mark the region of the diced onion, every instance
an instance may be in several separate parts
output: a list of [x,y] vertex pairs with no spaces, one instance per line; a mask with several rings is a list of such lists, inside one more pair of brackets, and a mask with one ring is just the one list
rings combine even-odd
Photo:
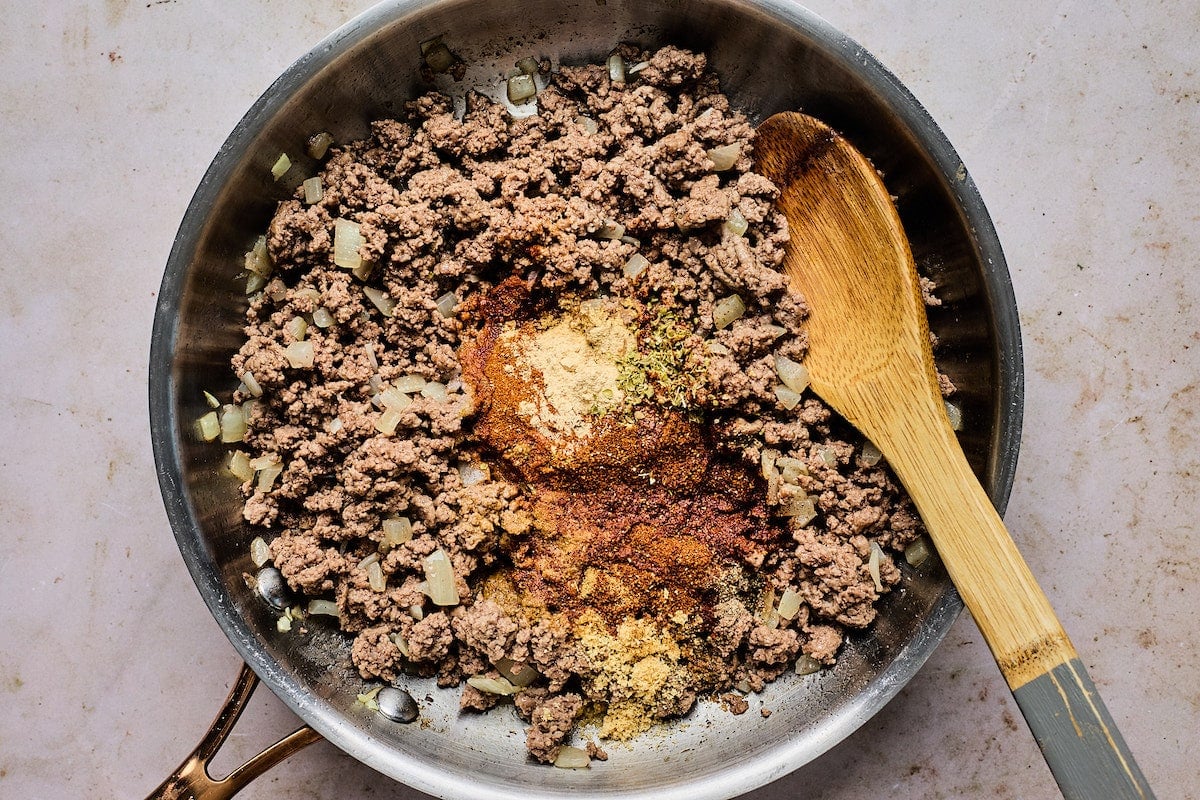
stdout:
[[363,260],[358,267],[351,269],[352,275],[360,280],[365,282],[373,272],[375,266],[374,262]]
[[516,687],[524,687],[529,685],[540,676],[538,672],[532,665],[515,662],[506,657],[498,660],[495,665],[497,671]]
[[260,275],[252,273],[248,273],[247,278],[245,292],[246,295],[252,295],[264,288],[266,284],[267,279]]
[[304,180],[303,185],[305,203],[309,205],[319,203],[323,198],[324,193],[322,184],[322,180],[320,176],[315,176]]
[[377,561],[369,564],[366,569],[367,572],[368,584],[373,591],[378,592],[383,592],[386,587],[386,577],[382,570],[381,564]]
[[445,318],[451,318],[459,302],[458,298],[454,292],[447,292],[435,301],[438,312]]
[[277,462],[263,468],[259,471],[258,480],[256,486],[256,490],[262,493],[269,493],[273,488],[275,481],[283,471],[283,465]]
[[444,384],[437,382],[427,382],[420,392],[421,395],[437,402],[445,401],[448,395],[447,390]]
[[323,307],[316,308],[312,315],[314,325],[319,328],[324,329],[333,325],[335,320],[331,312],[327,309]]
[[217,438],[221,431],[218,415],[215,411],[211,411],[198,419],[195,424],[195,433],[197,438],[203,441],[212,441]]
[[716,300],[713,310],[713,323],[717,329],[723,329],[744,315],[746,307],[739,295],[735,294]]
[[828,446],[822,446],[817,449],[816,454],[825,465],[831,467],[836,466],[837,462],[837,457],[832,447]]
[[507,82],[507,96],[511,103],[522,103],[532,98],[536,95],[537,91],[535,80],[531,74],[522,73],[509,78]]
[[306,338],[308,331],[308,322],[302,317],[298,316],[293,318],[286,324],[285,328],[292,336],[294,340],[301,341]]
[[272,301],[279,302],[285,299],[288,290],[285,284],[276,277],[267,285],[265,291]]
[[380,542],[380,547],[385,553],[404,543],[411,541],[413,533],[411,522],[407,517],[390,517],[382,521],[383,536]]
[[250,467],[256,471],[265,469],[273,465],[280,463],[278,457],[274,455],[263,455],[250,460]]
[[379,367],[379,363],[375,351],[375,347],[374,343],[369,342],[364,345],[364,351],[367,358],[368,362],[372,368],[377,370]]
[[741,155],[741,146],[740,142],[709,149],[706,154],[713,164],[712,171],[725,171],[733,167]]
[[528,56],[519,60],[515,64],[516,68],[526,75],[532,75],[538,72],[540,67],[538,60],[532,56]]
[[643,70],[649,66],[649,61],[641,61],[628,67],[626,70],[626,75],[633,75]]
[[820,671],[821,667],[820,663],[807,654],[803,654],[797,660],[795,666],[795,673],[802,676],[812,674]]
[[945,401],[944,405],[952,430],[957,431],[961,431],[963,427],[963,416],[961,408],[957,405],[949,401]]
[[777,460],[776,465],[780,471],[781,479],[786,483],[794,485],[798,485],[800,476],[809,474],[806,463],[798,458],[780,456]]
[[719,355],[729,355],[731,352],[728,347],[721,343],[716,341],[708,341],[706,348],[710,354]]
[[412,404],[412,398],[408,395],[403,393],[393,386],[389,386],[379,394],[379,401],[384,408],[401,410]]
[[464,487],[474,486],[489,480],[490,476],[490,471],[486,465],[475,462],[465,462],[459,466],[459,472],[461,481]]
[[596,234],[597,238],[606,240],[615,239],[619,239],[625,235],[625,226],[617,221],[609,219],[605,221]]
[[250,395],[256,398],[262,396],[263,392],[261,386],[254,375],[251,371],[246,371],[239,377]]
[[795,589],[788,587],[781,595],[778,603],[777,614],[784,619],[789,621],[794,619],[800,608],[802,603],[801,595]]
[[427,383],[425,378],[416,374],[406,374],[397,379],[393,383],[398,391],[409,394],[422,391],[425,387]]
[[506,696],[514,695],[518,689],[509,681],[505,677],[495,678],[476,675],[467,678],[467,684],[479,691],[491,694]]
[[240,450],[236,450],[231,455],[228,467],[229,471],[236,477],[243,482],[248,481],[253,479],[256,470],[251,466],[248,454]]
[[562,769],[584,769],[590,767],[590,758],[587,752],[580,748],[572,746],[562,746],[552,765]]
[[276,181],[280,179],[291,167],[292,163],[286,153],[281,153],[277,160],[271,168],[271,174]]
[[257,567],[261,567],[270,560],[270,550],[268,545],[263,538],[260,536],[254,538],[250,544],[250,555],[252,563]]
[[[421,621],[424,617],[424,610],[422,605],[418,604],[411,605],[408,610],[410,617],[417,621]],[[422,582],[423,586],[424,582]]]
[[405,658],[410,657],[410,651],[407,642],[400,633],[393,633],[389,638],[397,647]]
[[907,546],[904,551],[904,556],[907,563],[911,566],[918,566],[924,562],[930,557],[931,553],[929,542],[925,537],[920,537]]
[[619,53],[614,53],[607,59],[607,65],[611,82],[624,83],[626,79],[626,66],[623,58]]
[[775,367],[780,380],[791,390],[798,393],[803,393],[808,386],[810,381],[808,369],[804,365],[784,356],[777,356],[775,358]]
[[363,286],[363,292],[384,317],[392,317],[397,303],[387,292],[370,286]]
[[872,578],[877,592],[882,592],[884,587],[881,580],[880,569],[883,553],[877,542],[871,540],[870,545],[870,553],[868,563],[868,570]]
[[811,497],[792,497],[787,504],[780,506],[780,515],[792,517],[795,524],[800,527],[807,526],[817,515],[815,504]]
[[624,276],[628,279],[635,279],[643,273],[649,265],[649,260],[639,253],[635,253],[626,263],[623,269]]
[[882,453],[872,442],[868,441],[863,444],[860,454],[860,459],[863,464],[867,466],[876,466],[882,459]]
[[307,151],[312,158],[319,160],[325,156],[329,147],[334,141],[332,135],[327,132],[322,131],[312,136],[309,140]]
[[458,605],[460,599],[455,582],[453,567],[449,558],[445,551],[440,547],[424,558],[423,563],[427,584],[427,594],[435,605],[444,606]]
[[340,617],[340,612],[337,604],[335,601],[324,599],[313,599],[308,603],[307,610],[308,615],[322,615]]
[[203,391],[203,395],[208,406],[213,409],[219,408],[221,404],[219,400],[214,395],[207,391]]
[[436,41],[424,52],[425,62],[434,73],[443,73],[449,71],[457,62],[457,58],[448,47],[446,44],[440,41]]
[[315,350],[312,341],[298,341],[290,344],[285,348],[284,353],[291,367],[299,369],[301,368],[308,369],[312,369],[315,358]]
[[780,405],[787,410],[793,410],[802,400],[802,395],[792,390],[783,384],[778,384],[774,389],[775,394]]
[[281,633],[286,633],[291,631],[292,627],[292,619],[284,614],[277,619],[276,628]]
[[392,407],[385,409],[375,421],[375,428],[381,433],[392,436],[404,411],[400,408]]
[[598,133],[599,129],[597,122],[590,117],[582,115],[575,118],[575,122],[588,134],[590,135]]
[[241,442],[245,436],[247,427],[244,415],[240,406],[229,404],[222,407],[220,418],[221,441],[225,443]]
[[729,216],[724,223],[723,228],[734,236],[740,237],[744,235],[748,229],[749,224],[745,217],[740,210],[735,207],[731,211]]
[[334,220],[334,264],[340,267],[353,270],[359,269],[364,263],[359,251],[363,243],[360,224],[340,217]]
[[267,249],[265,236],[259,236],[251,250],[246,253],[244,264],[247,271],[265,278],[270,276],[273,268]]
[[335,417],[327,424],[326,429],[329,434],[336,434],[344,428],[344,423],[340,417]]

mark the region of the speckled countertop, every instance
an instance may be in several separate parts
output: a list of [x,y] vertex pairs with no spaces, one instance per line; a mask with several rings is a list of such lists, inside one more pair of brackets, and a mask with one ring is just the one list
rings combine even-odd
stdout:
[[[166,523],[149,449],[145,370],[155,296],[177,224],[209,161],[237,120],[283,68],[370,1],[60,0],[54,3],[6,3],[0,34],[0,221],[0,401],[6,422],[0,472],[0,798],[137,798],[151,790],[193,746],[226,693],[240,663],[189,579]],[[811,7],[866,46],[905,81],[953,141],[989,206],[1010,265],[1023,326],[1027,381],[1025,434],[1007,521],[1161,798],[1198,798],[1193,754],[1200,737],[1200,491],[1200,307],[1200,169],[1199,5],[1193,2],[956,3],[945,0],[813,0]],[[969,797],[1052,798],[1055,787],[973,623],[965,614],[919,675],[875,719],[824,757],[749,798]],[[249,798],[410,798],[419,796],[321,743],[263,777],[242,795]],[[295,717],[267,691],[260,691],[220,763],[229,765],[295,727]]]

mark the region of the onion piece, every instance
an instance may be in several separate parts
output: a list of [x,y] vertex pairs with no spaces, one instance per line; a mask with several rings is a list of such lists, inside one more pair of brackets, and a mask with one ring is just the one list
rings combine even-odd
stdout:
[[918,566],[926,561],[932,553],[927,538],[921,537],[909,544],[904,551],[904,556],[907,563],[911,566]]
[[453,292],[447,292],[435,301],[438,312],[445,318],[451,318],[459,302],[457,295]]
[[552,765],[562,769],[583,769],[590,768],[590,757],[586,751],[580,748],[572,746],[562,746]]
[[717,172],[731,169],[740,157],[742,147],[741,143],[734,143],[710,149],[705,153],[713,164],[711,171]]
[[265,287],[267,279],[260,275],[249,273],[247,277],[245,292],[246,295],[253,295]]
[[386,577],[382,570],[381,564],[376,560],[368,565],[366,569],[369,588],[370,587],[373,591],[383,593],[386,588]]
[[410,373],[402,376],[393,382],[398,391],[409,394],[413,393],[420,392],[424,389],[427,383],[426,379],[419,375]]
[[322,615],[338,617],[340,620],[340,611],[336,602],[328,599],[313,599],[308,602],[307,611],[308,615]]
[[640,276],[649,267],[649,260],[639,253],[635,253],[626,263],[623,269],[623,273],[626,278],[632,280]]
[[446,400],[448,396],[447,390],[444,384],[437,382],[427,382],[420,392],[421,395],[429,399],[437,402],[441,402]]
[[877,592],[882,592],[884,588],[881,579],[880,568],[884,553],[876,541],[870,541],[870,553],[868,563],[868,571],[872,578]]
[[617,221],[609,219],[604,222],[600,229],[596,232],[596,237],[603,240],[619,239],[625,235],[625,226]]
[[607,64],[610,80],[617,83],[624,83],[626,80],[626,66],[623,57],[617,53],[612,53],[607,60]]
[[963,414],[961,408],[956,404],[949,401],[944,401],[946,412],[950,423],[951,429],[957,432],[963,430]]
[[253,397],[257,398],[262,396],[263,392],[261,386],[252,372],[248,370],[240,376],[240,380],[245,386],[249,394]]
[[744,315],[746,307],[739,295],[733,294],[715,301],[713,312],[713,323],[717,329],[723,329]]
[[816,673],[822,668],[820,663],[807,654],[803,654],[797,660],[795,666],[795,673],[802,676]]
[[285,326],[286,331],[290,334],[295,341],[301,341],[306,338],[308,331],[308,322],[302,317],[297,316],[292,318]]
[[396,646],[400,651],[405,658],[410,658],[410,650],[407,642],[400,633],[394,633],[389,636],[389,638]]
[[222,443],[231,443],[243,441],[247,428],[244,416],[241,407],[233,404],[228,404],[222,407],[219,419],[220,425],[220,435]]
[[364,263],[359,251],[364,242],[359,224],[355,222],[340,217],[334,220],[334,264],[339,267],[354,270],[360,269]]
[[785,385],[779,383],[774,389],[777,400],[781,406],[787,410],[792,410],[798,406],[802,400],[802,395],[792,390]]
[[315,176],[304,180],[303,185],[305,204],[312,205],[318,203],[323,199],[324,193],[322,184],[322,180],[320,176]]
[[206,442],[215,440],[220,434],[221,429],[218,416],[215,411],[211,411],[197,419],[194,425],[194,432],[197,438]]
[[279,457],[273,454],[268,454],[251,459],[249,463],[252,469],[256,471],[262,470],[276,464],[280,463]]
[[366,296],[384,317],[392,317],[394,313],[397,303],[388,293],[383,290],[368,286],[364,286],[363,291]]
[[214,410],[219,408],[221,404],[219,400],[212,394],[206,390],[202,392],[205,400],[209,407]]
[[636,74],[649,66],[649,61],[641,61],[629,66],[626,70],[626,76]]
[[798,591],[789,586],[780,597],[776,613],[782,618],[789,621],[794,619],[802,604],[802,598]]
[[312,136],[309,140],[307,150],[308,155],[313,158],[319,160],[325,156],[329,147],[334,141],[332,135],[327,132],[322,131]]
[[443,73],[447,72],[458,63],[458,59],[443,41],[435,41],[424,53],[425,62],[434,73]]
[[460,599],[456,585],[453,567],[449,557],[443,549],[439,547],[432,553],[424,558],[423,563],[427,584],[427,594],[435,605],[444,606],[458,605]]
[[748,221],[739,209],[735,207],[731,211],[729,216],[723,225],[724,230],[737,237],[741,237],[745,234],[749,227]]
[[507,82],[507,96],[510,102],[517,104],[525,102],[536,96],[537,90],[536,84],[532,75],[523,73],[509,78]]
[[876,466],[882,459],[882,453],[871,441],[866,441],[862,447],[859,458],[862,463],[866,466]]
[[251,562],[257,567],[263,567],[270,559],[270,552],[269,547],[263,538],[260,536],[254,538],[250,544],[250,554]]
[[314,344],[310,341],[297,341],[288,345],[284,350],[284,354],[292,368],[302,369],[310,369],[314,366],[315,354]]
[[598,133],[599,129],[597,122],[593,118],[583,115],[581,115],[575,118],[575,123],[581,127],[585,133],[592,135]]
[[465,462],[460,464],[458,469],[461,481],[464,487],[468,487],[480,484],[490,479],[490,470],[487,465],[475,462]]
[[268,254],[265,235],[257,238],[252,248],[245,255],[244,265],[248,272],[264,277],[269,277],[273,269],[273,265]]
[[265,288],[266,293],[271,300],[277,303],[285,299],[288,290],[286,285],[279,279],[275,277]]
[[815,504],[812,498],[807,496],[792,496],[785,505],[781,503],[779,512],[782,516],[791,517],[797,526],[803,527],[810,523],[817,515]]
[[791,390],[798,393],[803,393],[810,383],[809,373],[806,367],[802,364],[784,356],[775,356],[775,366],[777,374],[782,382]]
[[403,413],[402,409],[394,407],[390,407],[385,409],[375,421],[375,426],[376,430],[383,434],[388,435],[394,434]]
[[292,166],[292,162],[286,153],[282,152],[270,170],[274,180],[278,181]]
[[251,465],[248,454],[240,450],[236,450],[231,454],[228,466],[229,471],[241,481],[245,482],[253,479],[256,471]]
[[381,405],[386,409],[392,409],[401,410],[412,404],[412,398],[408,395],[403,393],[393,386],[390,386],[379,393],[378,398]]
[[477,690],[486,693],[505,696],[511,696],[519,690],[513,684],[504,677],[496,678],[492,678],[484,676],[476,675],[467,678],[466,683]]
[[256,485],[256,491],[263,493],[269,493],[273,488],[275,481],[283,471],[283,467],[282,463],[275,462],[259,471],[258,478]]
[[406,517],[398,517],[394,516],[383,520],[382,524],[383,534],[379,545],[382,552],[386,553],[398,546],[412,540],[413,533],[411,521]]
[[515,63],[515,67],[523,73],[527,75],[533,75],[539,71],[540,65],[537,59],[531,56],[527,56],[519,60]]
[[360,280],[365,282],[373,272],[376,263],[364,259],[358,267],[351,269],[351,274]]
[[532,665],[516,662],[504,656],[495,663],[496,670],[514,686],[520,688],[530,685],[540,674]]
[[317,327],[323,329],[329,328],[335,323],[335,319],[330,311],[323,307],[316,308],[312,314],[313,324]]

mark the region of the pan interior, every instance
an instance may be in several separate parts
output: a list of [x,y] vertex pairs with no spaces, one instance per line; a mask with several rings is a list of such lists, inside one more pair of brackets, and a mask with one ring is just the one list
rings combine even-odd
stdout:
[[439,75],[436,86],[454,93],[468,86],[499,96],[505,75],[517,59],[530,55],[560,63],[601,62],[616,42],[631,41],[649,47],[671,43],[707,52],[733,102],[759,120],[778,110],[800,109],[820,117],[845,134],[880,167],[897,202],[920,269],[934,279],[945,302],[930,318],[942,344],[938,362],[959,387],[966,423],[962,443],[995,502],[1002,507],[1011,488],[1021,414],[1020,346],[1014,305],[1002,254],[983,205],[950,146],[915,100],[862,49],[801,8],[785,2],[645,0],[451,0],[384,3],[336,32],[289,69],[252,108],[221,149],[188,208],[167,266],[156,315],[150,369],[152,436],[165,503],[182,553],[205,600],[240,654],[297,713],[339,747],[395,779],[442,797],[731,797],[768,782],[815,758],[860,726],[903,686],[935,648],[962,606],[936,562],[907,572],[902,589],[884,598],[879,622],[866,634],[851,637],[833,670],[777,681],[758,697],[772,716],[732,715],[706,702],[684,720],[627,744],[609,745],[610,761],[579,772],[534,765],[525,755],[523,723],[503,706],[485,715],[459,715],[456,694],[415,679],[405,684],[422,706],[422,724],[396,725],[353,703],[361,682],[350,664],[347,639],[316,622],[307,635],[277,633],[274,614],[245,584],[252,531],[242,522],[236,480],[222,468],[227,448],[190,440],[191,422],[207,411],[202,391],[233,388],[228,359],[240,344],[245,299],[239,278],[242,257],[287,191],[270,179],[270,167],[283,151],[311,175],[315,165],[302,155],[308,135],[326,129],[340,142],[366,135],[369,121],[397,114],[405,101],[430,88],[419,76],[421,42],[438,35],[470,68],[461,84]]

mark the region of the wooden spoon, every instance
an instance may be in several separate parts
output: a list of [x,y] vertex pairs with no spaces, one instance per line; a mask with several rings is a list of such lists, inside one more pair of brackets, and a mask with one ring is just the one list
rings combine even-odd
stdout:
[[759,127],[754,147],[756,169],[782,188],[778,204],[792,229],[785,262],[790,279],[809,302],[807,366],[813,391],[877,445],[911,496],[956,587],[983,634],[1062,791],[1069,799],[1108,800],[1154,797],[1075,650],[968,463],[952,430],[937,383],[922,297],[910,249],[897,212],[877,171],[853,146],[818,119],[788,111],[771,117]]

